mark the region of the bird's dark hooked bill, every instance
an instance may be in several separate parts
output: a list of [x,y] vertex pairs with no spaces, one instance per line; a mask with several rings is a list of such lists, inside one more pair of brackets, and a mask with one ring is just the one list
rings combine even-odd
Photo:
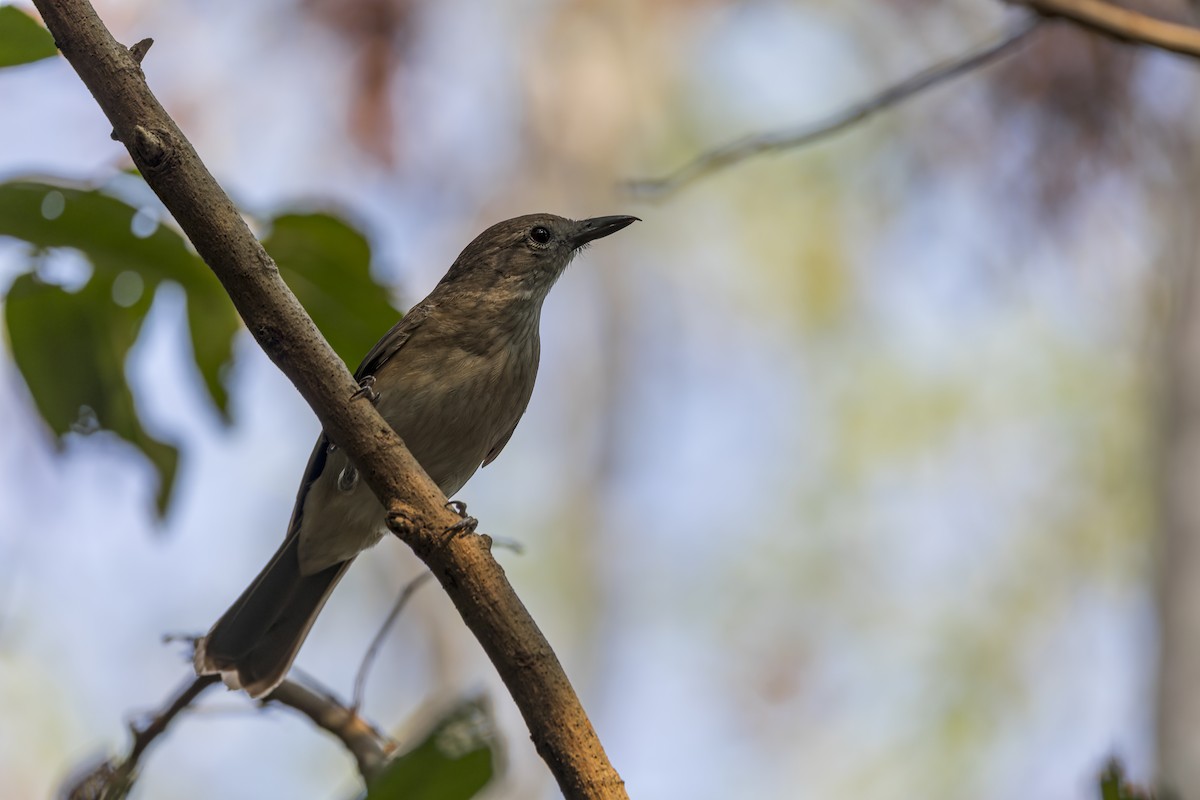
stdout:
[[578,248],[594,240],[608,236],[626,227],[636,221],[642,221],[638,217],[625,215],[615,215],[586,219],[579,222],[570,240],[573,248]]

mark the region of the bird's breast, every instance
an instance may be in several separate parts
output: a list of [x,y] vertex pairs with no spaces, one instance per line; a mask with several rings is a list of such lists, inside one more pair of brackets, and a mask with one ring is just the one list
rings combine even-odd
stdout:
[[[378,410],[401,436],[419,463],[448,496],[456,493],[487,456],[490,449],[514,427],[528,405],[536,376],[538,360],[537,337],[505,337],[482,350],[453,347],[444,349],[440,358],[418,356],[397,366],[403,373],[396,382],[397,390],[381,396]],[[389,386],[393,381],[377,380]]]

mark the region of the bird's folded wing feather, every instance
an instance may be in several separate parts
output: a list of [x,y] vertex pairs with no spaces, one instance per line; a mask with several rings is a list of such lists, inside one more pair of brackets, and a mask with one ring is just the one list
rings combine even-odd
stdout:
[[[398,352],[411,337],[412,333],[429,314],[431,304],[421,304],[411,310],[371,348],[355,373],[355,378],[359,380],[373,374]],[[304,499],[311,486],[319,479],[325,469],[330,443],[328,437],[322,432],[311,454],[298,490],[292,515],[288,528],[289,536],[298,532],[303,512]]]
[[431,302],[425,302],[413,308],[375,344],[362,361],[355,373],[355,378],[360,381],[368,376],[373,375],[404,346],[418,327],[426,320],[434,306]]

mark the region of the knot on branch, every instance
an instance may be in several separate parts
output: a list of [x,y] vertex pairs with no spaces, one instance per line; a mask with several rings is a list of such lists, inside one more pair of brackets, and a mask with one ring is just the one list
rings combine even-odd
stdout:
[[141,163],[151,170],[157,170],[163,168],[171,159],[171,149],[168,138],[161,131],[154,131],[139,125],[134,127],[134,138],[133,147]]
[[387,526],[393,533],[403,541],[410,542],[423,527],[419,521],[419,516],[416,510],[406,505],[398,504],[389,509],[386,519]]

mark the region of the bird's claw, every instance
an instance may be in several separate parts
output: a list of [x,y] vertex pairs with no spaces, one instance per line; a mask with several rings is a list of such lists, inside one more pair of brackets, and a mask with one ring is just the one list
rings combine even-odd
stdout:
[[446,529],[445,534],[452,536],[465,536],[474,533],[478,525],[478,519],[468,516]]
[[451,526],[446,529],[446,534],[453,536],[462,536],[474,533],[478,525],[478,520],[472,516],[467,514],[467,506],[465,502],[455,500],[446,502],[445,507],[461,517],[460,521]]
[[380,396],[373,388],[376,381],[375,375],[366,375],[359,383],[359,388],[352,394],[351,399],[353,400],[361,397],[365,397],[374,405],[378,403]]

